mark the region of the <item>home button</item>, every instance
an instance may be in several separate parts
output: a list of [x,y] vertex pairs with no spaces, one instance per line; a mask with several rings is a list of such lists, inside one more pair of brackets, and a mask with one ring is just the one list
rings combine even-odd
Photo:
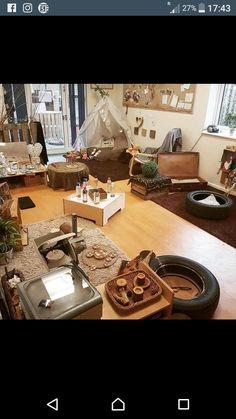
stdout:
[[119,398],[116,398],[113,402],[112,400],[111,406],[111,410],[114,411],[125,411],[125,402]]

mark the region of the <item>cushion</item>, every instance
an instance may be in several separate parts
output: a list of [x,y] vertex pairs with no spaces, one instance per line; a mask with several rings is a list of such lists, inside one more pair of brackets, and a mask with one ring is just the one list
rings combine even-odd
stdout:
[[209,205],[219,206],[220,204],[215,197],[214,194],[210,194],[210,195],[203,199],[196,201],[199,202],[200,202],[204,204]]

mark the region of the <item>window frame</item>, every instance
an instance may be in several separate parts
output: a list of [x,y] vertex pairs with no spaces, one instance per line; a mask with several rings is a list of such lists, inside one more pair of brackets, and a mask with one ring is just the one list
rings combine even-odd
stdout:
[[218,123],[223,99],[226,83],[224,84],[211,84],[211,88],[210,90],[208,104],[206,114],[205,122],[205,126],[204,130],[206,130],[209,125],[215,125],[219,128],[219,132],[217,133],[212,133],[212,135],[215,135],[220,136],[222,133],[223,137],[225,135],[230,138],[235,139],[236,137],[236,131],[235,129],[235,134],[231,134],[230,132],[230,128],[224,125],[219,125]]

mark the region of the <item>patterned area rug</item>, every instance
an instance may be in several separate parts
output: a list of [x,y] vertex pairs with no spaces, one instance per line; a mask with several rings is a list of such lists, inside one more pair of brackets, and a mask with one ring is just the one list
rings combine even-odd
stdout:
[[[15,268],[19,269],[23,274],[26,280],[43,274],[48,272],[48,267],[39,253],[34,240],[38,237],[48,234],[52,229],[59,228],[60,225],[65,222],[71,222],[71,216],[63,216],[55,219],[43,221],[41,222],[27,225],[28,231],[29,244],[23,248],[23,251],[15,252],[13,260],[6,266],[8,270]],[[97,228],[93,222],[77,217],[77,221],[78,229],[83,227],[82,235],[85,240],[87,247],[97,244],[107,245],[112,247],[117,252],[118,256],[117,261],[111,266],[107,268],[102,268],[91,271],[89,267],[82,262],[82,252],[79,256],[79,265],[85,272],[93,285],[101,284],[118,275],[118,273],[122,259],[129,260],[128,256],[109,239],[105,236],[99,228]],[[0,275],[5,274],[5,267],[0,264]]]

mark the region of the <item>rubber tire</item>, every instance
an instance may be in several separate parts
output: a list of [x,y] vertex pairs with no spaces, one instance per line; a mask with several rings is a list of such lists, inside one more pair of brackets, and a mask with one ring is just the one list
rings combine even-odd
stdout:
[[196,216],[201,218],[214,219],[223,219],[228,217],[231,208],[233,204],[232,199],[224,195],[217,192],[212,192],[213,194],[221,205],[217,206],[205,204],[198,201],[198,199],[204,199],[212,193],[206,190],[198,190],[196,191],[192,191],[187,194],[185,203],[186,209],[189,213]]
[[[176,264],[180,265],[186,268],[189,268],[194,271],[200,277],[200,281],[203,282],[204,286],[203,292],[198,296],[192,299],[186,300],[181,299],[174,297],[173,304],[173,313],[183,313],[187,315],[192,319],[207,319],[211,318],[218,305],[219,300],[220,296],[220,289],[219,284],[217,280],[213,274],[205,267],[199,263],[194,261],[190,259],[179,256],[171,255],[163,255],[152,259],[149,264],[152,269],[157,272],[161,265]],[[159,274],[160,278],[161,276],[160,272]]]

